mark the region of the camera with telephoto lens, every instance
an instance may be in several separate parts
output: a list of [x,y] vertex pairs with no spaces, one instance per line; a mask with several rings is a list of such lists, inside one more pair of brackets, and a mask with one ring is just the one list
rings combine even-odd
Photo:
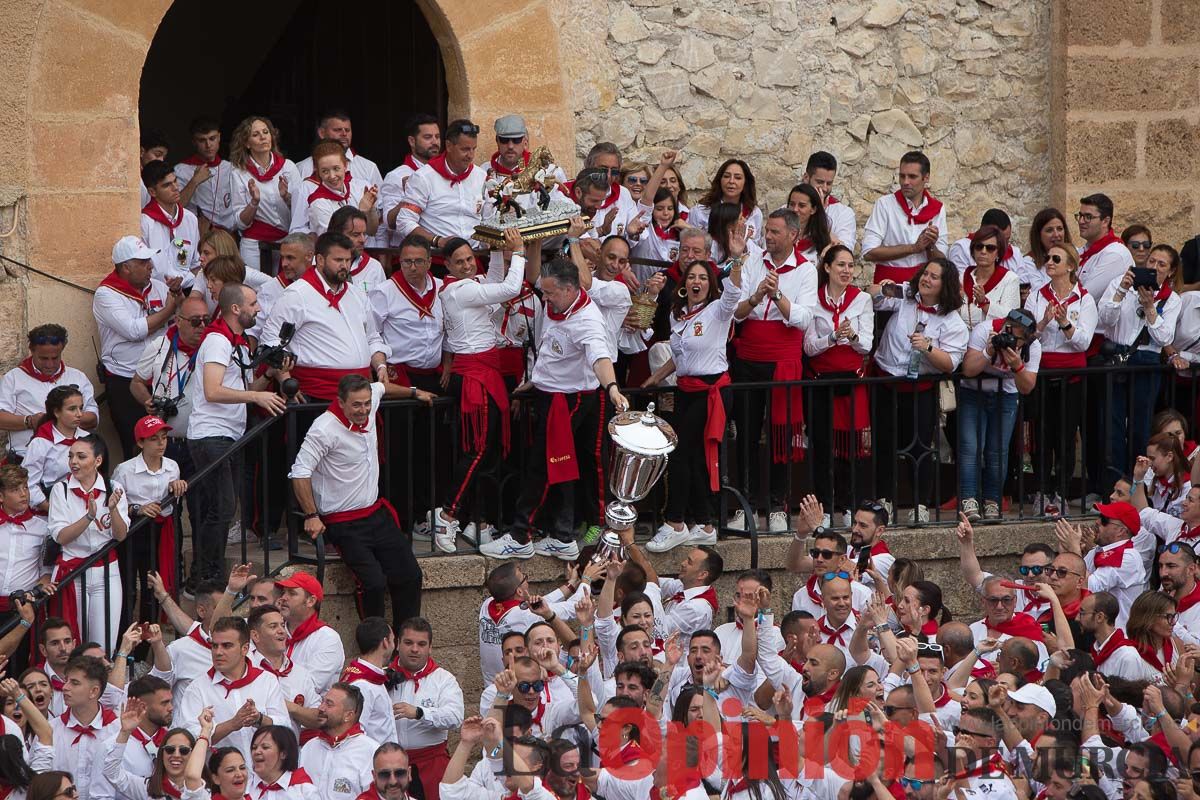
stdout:
[[11,607],[15,608],[18,602],[25,603],[33,603],[47,599],[48,596],[42,585],[37,584],[28,589],[16,591],[10,594],[9,598]]
[[278,344],[269,346],[261,344],[256,348],[250,365],[251,369],[255,369],[259,366],[264,364],[276,370],[281,370],[287,360],[294,360],[295,356],[287,348],[295,332],[295,325],[290,322],[283,322],[280,327]]
[[151,397],[150,404],[152,409],[151,413],[166,422],[179,414],[178,402],[178,398],[158,397]]
[[994,350],[998,352],[1005,349],[1011,349],[1016,350],[1018,346],[1018,341],[1016,336],[1007,327],[1005,329],[995,334],[992,339],[992,343]]

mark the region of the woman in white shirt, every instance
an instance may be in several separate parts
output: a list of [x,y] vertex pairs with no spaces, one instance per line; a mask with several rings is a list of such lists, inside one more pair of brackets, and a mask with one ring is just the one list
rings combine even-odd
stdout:
[[[642,232],[631,252],[631,259],[639,259],[670,262],[675,262],[679,256],[680,247],[679,243],[680,231],[688,226],[680,216],[678,200],[665,187],[657,190],[654,199],[650,225]],[[651,265],[633,264],[634,274],[643,285],[655,274],[661,271],[661,267]]]
[[963,288],[964,302],[960,312],[969,329],[973,329],[982,322],[1005,319],[1010,311],[1020,305],[1020,281],[1016,275],[1000,265],[1004,248],[1004,239],[1000,229],[993,225],[985,225],[970,236],[970,251],[974,264],[966,269],[963,275]]
[[68,464],[71,475],[66,481],[55,484],[50,493],[48,533],[61,547],[53,579],[60,588],[51,602],[58,615],[69,621],[78,632],[77,641],[95,640],[102,643],[109,653],[117,644],[122,606],[122,586],[115,547],[86,570],[86,618],[79,594],[82,589],[79,579],[63,584],[63,578],[112,541],[122,542],[128,533],[129,515],[123,488],[115,482],[107,484],[102,474],[107,458],[107,448],[99,435],[91,434],[76,441],[69,449]]
[[200,715],[201,736],[195,737],[186,729],[178,728],[168,731],[154,758],[151,776],[143,777],[129,773],[124,766],[125,751],[132,733],[137,728],[145,709],[144,703],[131,697],[120,715],[120,730],[104,757],[103,774],[121,796],[130,800],[144,800],[168,798],[183,800],[208,800],[211,796],[205,780],[205,762],[212,729],[212,709],[205,709]]
[[293,196],[300,189],[301,177],[294,163],[283,156],[278,147],[278,131],[266,117],[251,116],[245,119],[236,127],[231,137],[230,160],[235,168],[232,179],[234,192],[233,209],[237,226],[241,234],[240,252],[249,270],[260,270],[260,242],[278,242],[287,235],[291,225]]
[[715,498],[720,489],[719,452],[732,399],[727,354],[730,328],[741,297],[741,264],[735,260],[724,291],[709,263],[697,260],[689,264],[673,302],[670,343],[672,358],[645,381],[645,386],[656,385],[675,372],[678,389],[673,424],[679,439],[674,458],[668,462],[669,489],[664,523],[646,547],[652,552],[663,552],[683,544],[714,544],[718,538],[713,523],[716,515]]
[[45,413],[28,445],[26,455],[21,465],[27,469],[31,507],[42,513],[48,510],[47,494],[50,487],[68,475],[68,451],[79,435],[86,432],[79,429],[84,413],[84,399],[79,389],[71,384],[52,388],[46,398]]
[[[804,340],[804,348],[811,372],[819,381],[863,377],[874,334],[874,315],[871,296],[853,285],[858,271],[851,249],[839,244],[827,249],[817,268],[818,283],[817,302],[812,308],[813,318]],[[845,510],[854,507],[854,499],[870,487],[870,405],[866,386],[859,384],[812,389],[808,406],[813,458],[814,482],[818,498],[830,509]]]
[[1050,281],[1045,269],[1047,255],[1052,247],[1063,246],[1074,249],[1069,226],[1063,213],[1055,208],[1045,208],[1038,212],[1031,223],[1029,237],[1029,248],[1023,257],[1019,278],[1022,287],[1029,285],[1028,293],[1035,292]]
[[236,747],[221,747],[212,752],[208,762],[210,789],[215,800],[252,800],[252,796],[246,792],[250,775],[243,755]]
[[1134,486],[1143,493],[1150,508],[1177,518],[1181,517],[1183,501],[1192,487],[1191,476],[1191,464],[1184,450],[1183,441],[1168,433],[1158,433],[1151,437],[1148,443],[1145,456],[1138,458],[1133,470]]
[[799,216],[801,234],[795,246],[796,254],[811,263],[816,264],[828,247],[835,241],[830,232],[824,204],[817,190],[808,184],[798,184],[789,191],[787,207]]
[[380,217],[376,207],[378,188],[351,174],[344,149],[338,141],[320,141],[312,151],[314,174],[303,179],[294,196],[291,231],[305,231],[318,236],[329,229],[331,216],[340,208],[353,205],[367,215],[366,232],[368,237],[374,236],[380,223]]
[[732,204],[740,210],[740,215],[746,224],[746,240],[755,242],[761,249],[764,242],[763,214],[757,205],[756,180],[747,163],[740,159],[732,158],[725,161],[716,171],[709,187],[692,210],[688,222],[695,227],[708,228],[709,218],[715,206],[722,203]]
[[[1069,243],[1049,247],[1043,267],[1049,282],[1030,293],[1024,307],[1037,322],[1037,335],[1042,348],[1041,370],[1082,370],[1087,368],[1087,351],[1097,324],[1096,302],[1077,281],[1078,253]],[[1035,513],[1053,516],[1063,512],[1066,485],[1074,471],[1075,457],[1075,439],[1082,420],[1082,378],[1076,373],[1042,376],[1029,408],[1035,424],[1033,441],[1039,443],[1035,459],[1039,490],[1035,496]]]
[[934,484],[934,462],[939,409],[937,382],[919,377],[949,375],[959,366],[968,345],[969,331],[958,311],[963,301],[958,269],[941,257],[929,260],[904,286],[887,280],[869,287],[876,311],[892,311],[874,356],[878,372],[898,380],[880,386],[875,405],[878,415],[872,426],[880,456],[876,461],[877,492],[888,495],[896,490],[896,463],[901,461],[913,472],[916,502],[909,521],[927,522]]

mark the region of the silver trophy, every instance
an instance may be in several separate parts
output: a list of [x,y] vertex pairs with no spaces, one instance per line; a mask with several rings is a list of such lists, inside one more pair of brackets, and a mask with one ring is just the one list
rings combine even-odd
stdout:
[[618,414],[608,423],[608,433],[614,445],[610,473],[610,488],[617,501],[607,505],[605,519],[608,528],[602,536],[592,560],[595,564],[607,562],[613,555],[624,559],[624,552],[618,532],[632,528],[637,521],[637,512],[632,504],[641,501],[665,472],[669,455],[677,446],[677,435],[666,422],[654,414],[655,405],[651,402],[645,412],[629,411]]

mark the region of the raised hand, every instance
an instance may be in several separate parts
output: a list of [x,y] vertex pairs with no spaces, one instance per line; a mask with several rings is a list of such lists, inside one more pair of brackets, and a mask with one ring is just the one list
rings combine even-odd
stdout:
[[677,157],[677,152],[674,150],[665,150],[660,156],[660,164],[666,167],[671,167],[675,164]]
[[249,563],[235,565],[231,570],[227,582],[227,588],[234,594],[240,594],[250,582],[256,579],[256,575],[252,574],[253,565]]
[[135,697],[129,697],[121,711],[120,718],[120,723],[122,731],[129,735],[139,724],[142,717],[145,712],[145,705],[143,701]]
[[118,504],[124,493],[123,489],[119,488],[116,488],[108,495],[106,504],[108,509],[113,512],[117,511]]
[[808,494],[800,501],[797,514],[811,532],[822,525],[824,518],[824,513],[823,506],[816,496],[812,494]]
[[214,714],[212,706],[203,709],[197,717],[201,730],[201,736],[207,739],[211,742],[211,734],[214,727]]
[[474,745],[480,741],[484,734],[483,719],[479,716],[473,716],[465,719],[462,724],[460,731],[460,740],[465,743],[470,745]]
[[510,669],[505,669],[496,674],[493,682],[496,689],[497,693],[511,695],[517,684],[517,679],[514,672]]
[[683,656],[683,652],[679,640],[678,632],[670,634],[664,645],[664,651],[667,665],[674,668]]

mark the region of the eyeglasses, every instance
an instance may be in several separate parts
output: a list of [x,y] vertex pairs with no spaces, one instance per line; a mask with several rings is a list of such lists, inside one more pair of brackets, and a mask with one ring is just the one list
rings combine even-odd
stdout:
[[176,318],[182,323],[185,322],[194,327],[202,327],[206,325],[208,321],[207,316],[196,316],[192,317],[180,317]]
[[998,249],[998,245],[991,243],[981,243],[972,245],[972,250],[986,252],[996,252]]
[[1088,221],[1097,220],[1101,218],[1099,214],[1093,214],[1080,212],[1074,213],[1074,219],[1077,221]]
[[545,687],[545,681],[540,679],[532,682],[526,681],[522,681],[518,683],[516,687],[521,693],[538,692],[540,693]]
[[1062,264],[1064,261],[1064,257],[1059,254],[1049,254],[1047,257],[1047,263]]
[[1155,615],[1159,618],[1166,620],[1171,624],[1174,625],[1178,618],[1178,613],[1174,612],[1168,612]]
[[165,745],[160,748],[163,753],[167,755],[175,755],[177,751],[182,756],[188,756],[192,751],[192,747],[188,745],[182,745],[178,746],[174,745]]
[[498,136],[497,139],[498,143],[505,144],[520,144],[525,138],[525,136]]
[[918,643],[918,656],[923,652],[935,653],[939,656],[943,654],[944,650],[943,646],[937,643],[931,642]]
[[430,259],[421,258],[419,259],[404,259],[397,262],[401,267],[413,267],[424,266],[430,263]]
[[620,171],[620,167],[594,167],[593,169],[595,172],[602,173],[609,175],[619,175]]
[[1179,542],[1174,542],[1165,545],[1161,545],[1156,549],[1159,554],[1166,552],[1172,554],[1176,554],[1182,551],[1186,551],[1194,555],[1195,553],[1193,548],[1185,543]]
[[1024,577],[1035,576],[1040,576],[1048,567],[1044,565],[1021,565],[1018,569],[1019,573]]
[[625,182],[640,185],[648,184],[649,178],[631,175],[626,177]]
[[405,768],[399,769],[389,769],[379,770],[375,771],[376,777],[386,782],[394,779],[401,779],[407,776],[409,772],[409,770]]
[[910,789],[914,791],[918,791],[925,785],[926,781],[919,779],[913,779],[905,777],[901,777],[900,780],[902,787]]
[[64,797],[73,798],[78,797],[78,789],[73,783],[65,789],[55,794],[54,797]]
[[1148,250],[1152,248],[1152,241],[1132,241],[1134,242],[1129,242],[1127,246],[1132,250],[1136,250],[1143,249]]
[[837,578],[848,580],[851,578],[850,574],[844,571],[831,571],[823,574],[822,581],[827,582]]
[[1193,782],[1200,782],[1200,770],[1193,770],[1190,772],[1190,776]]
[[810,556],[814,559],[820,558],[822,559],[829,560],[837,557],[841,553],[827,549],[812,548],[809,552]]
[[39,336],[33,338],[30,343],[33,345],[61,345],[65,343],[65,339],[63,337],[55,336]]
[[1016,600],[1015,596],[1005,596],[1003,597],[984,597],[984,602],[990,605],[1014,605]]
[[953,732],[956,737],[969,736],[975,738],[994,738],[994,734],[974,731],[964,729],[958,726],[954,726]]
[[1064,578],[1068,575],[1082,575],[1072,571],[1064,567],[1056,567],[1050,566],[1045,568],[1045,573],[1049,576],[1060,578]]
[[915,711],[915,706],[906,706],[884,705],[883,709],[885,716],[891,717],[896,713],[902,711]]

